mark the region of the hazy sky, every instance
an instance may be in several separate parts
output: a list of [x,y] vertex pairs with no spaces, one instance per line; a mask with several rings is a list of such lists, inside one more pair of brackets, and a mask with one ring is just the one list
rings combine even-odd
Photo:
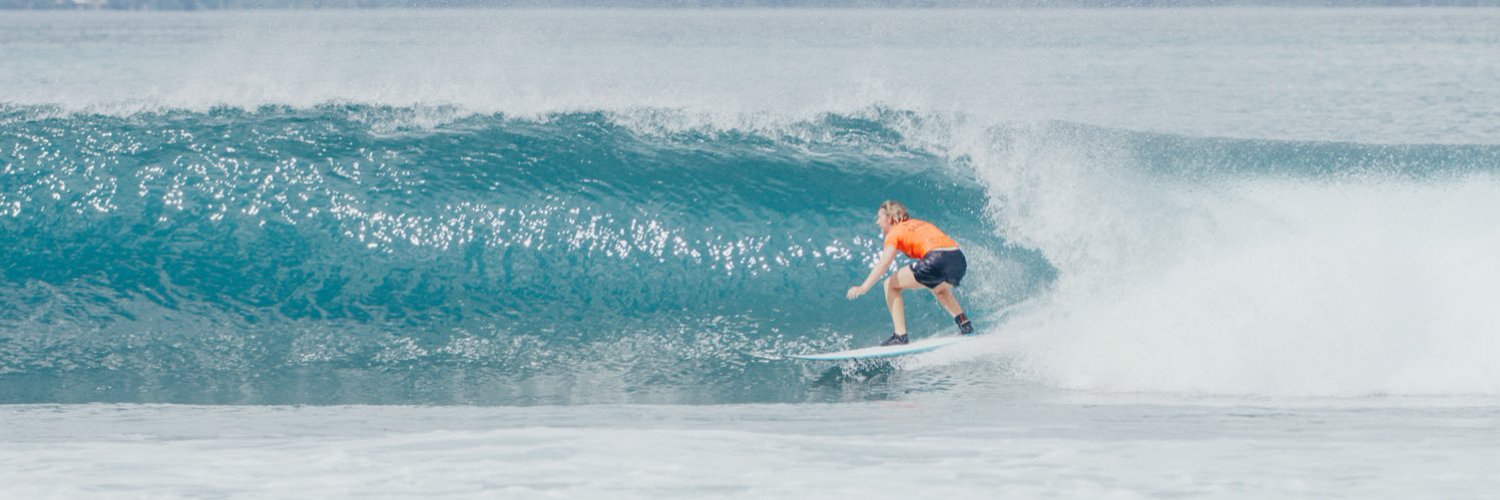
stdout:
[[1500,6],[1500,0],[392,0],[0,0],[0,8],[51,8],[163,9],[277,8],[446,7],[631,7],[635,8],[730,7],[1045,7],[1053,6],[1120,7],[1277,5],[1282,6]]

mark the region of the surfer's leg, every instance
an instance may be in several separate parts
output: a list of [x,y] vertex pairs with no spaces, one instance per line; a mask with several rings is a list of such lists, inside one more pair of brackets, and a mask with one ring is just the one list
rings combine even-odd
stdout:
[[942,307],[953,316],[957,316],[964,313],[963,309],[957,300],[953,290],[953,286],[950,283],[944,282],[935,287],[930,289],[935,296]]
[[951,283],[944,282],[931,290],[944,309],[950,313],[954,318],[955,323],[958,327],[961,334],[966,335],[972,334],[974,330],[972,325],[968,319],[961,306],[957,300]]
[[915,280],[911,268],[903,266],[886,280],[885,290],[887,303],[892,318],[895,334],[899,336],[905,335],[907,331],[904,310],[904,301],[901,290],[923,286]]

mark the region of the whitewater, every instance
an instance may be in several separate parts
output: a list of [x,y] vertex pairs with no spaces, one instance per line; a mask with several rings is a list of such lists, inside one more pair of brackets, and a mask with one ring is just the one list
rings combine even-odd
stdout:
[[[0,490],[8,497],[494,497],[543,498],[955,497],[1469,498],[1494,496],[1500,415],[1500,263],[1500,92],[1500,11],[1492,9],[1197,8],[1193,9],[393,10],[197,12],[0,12]],[[957,238],[971,262],[959,297],[983,334],[974,341],[893,362],[837,364],[793,361],[784,356],[875,344],[890,333],[880,298],[843,299],[874,261],[882,239],[870,216],[883,199],[898,199]],[[914,294],[906,302],[914,335],[948,334],[954,327],[929,296]]]

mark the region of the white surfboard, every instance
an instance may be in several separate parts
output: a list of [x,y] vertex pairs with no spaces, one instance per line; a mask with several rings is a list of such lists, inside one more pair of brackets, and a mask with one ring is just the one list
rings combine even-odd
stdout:
[[904,345],[878,346],[829,353],[801,355],[789,355],[793,358],[808,360],[832,361],[866,359],[892,357],[926,352],[972,339],[972,337],[964,336],[944,336],[914,341]]

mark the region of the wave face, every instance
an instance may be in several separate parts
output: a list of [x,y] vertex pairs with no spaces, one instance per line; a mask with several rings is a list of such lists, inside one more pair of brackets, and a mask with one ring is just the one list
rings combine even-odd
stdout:
[[[342,105],[101,116],[12,107],[5,115],[0,207],[6,285],[0,291],[0,373],[7,402],[104,401],[243,403],[535,403],[788,401],[882,397],[882,369],[846,372],[784,362],[779,355],[873,343],[890,328],[878,297],[846,302],[841,291],[864,275],[880,244],[870,211],[884,198],[900,199],[957,236],[975,263],[962,297],[991,339],[955,356],[987,356],[1001,367],[967,376],[1016,378],[1073,389],[1263,395],[1495,394],[1492,360],[1500,321],[1488,306],[1500,269],[1486,263],[1500,245],[1490,222],[1474,215],[1500,209],[1495,146],[1396,146],[1191,138],[1056,123],[960,131],[957,122],[880,109],[761,129],[663,128],[661,117],[576,112],[529,120],[478,114],[429,124],[431,110]],[[946,332],[947,319],[923,297],[907,306],[915,332]]]
[[[971,177],[953,174],[936,156],[902,146],[900,135],[878,120],[831,116],[774,136],[732,131],[695,131],[649,135],[633,132],[604,114],[561,114],[542,121],[476,115],[433,128],[402,128],[413,110],[351,106],[308,109],[27,118],[28,110],[13,110],[5,121],[0,201],[7,286],[0,290],[0,368],[8,401],[399,402],[544,402],[650,400],[658,392],[668,400],[777,400],[803,397],[800,368],[769,360],[789,350],[829,348],[890,329],[878,298],[850,303],[840,295],[867,271],[879,242],[872,209],[885,197],[902,199],[974,246],[979,259],[1023,259],[1024,252],[1007,250],[984,222],[985,190]],[[936,308],[913,307],[913,322],[935,322]],[[1047,279],[1041,272],[1008,293],[1015,298]]]

